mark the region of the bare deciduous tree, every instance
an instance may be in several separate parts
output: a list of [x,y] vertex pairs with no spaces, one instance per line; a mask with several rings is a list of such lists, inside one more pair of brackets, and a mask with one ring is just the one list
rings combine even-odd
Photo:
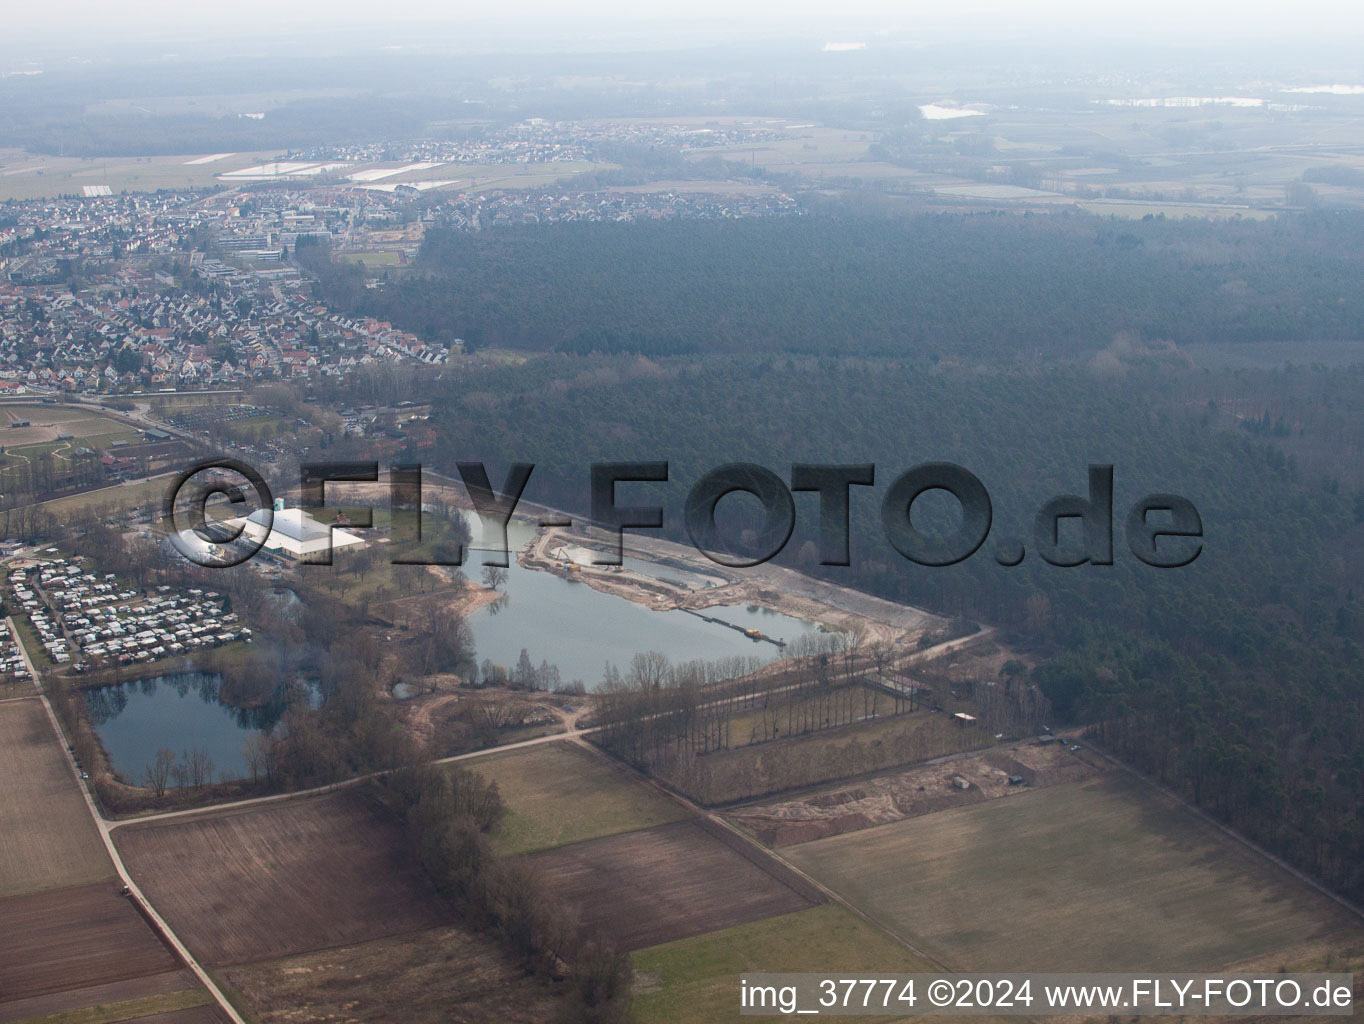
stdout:
[[207,750],[199,747],[195,747],[184,753],[184,764],[187,766],[190,782],[196,789],[200,788],[212,782],[215,769],[215,765]]
[[154,791],[157,797],[164,797],[168,787],[175,758],[174,752],[165,748],[159,748],[156,753],[154,760],[145,767],[145,784]]
[[269,771],[271,744],[266,734],[257,732],[244,742],[242,750],[246,767],[250,774],[253,783],[258,781],[261,773]]

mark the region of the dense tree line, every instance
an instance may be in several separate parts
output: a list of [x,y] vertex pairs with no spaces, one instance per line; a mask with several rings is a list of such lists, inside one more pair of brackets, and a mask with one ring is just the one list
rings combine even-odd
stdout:
[[439,229],[428,230],[417,265],[379,289],[366,290],[354,269],[337,267],[323,276],[332,299],[433,338],[463,337],[470,344],[574,352],[634,351],[653,356],[693,351],[887,355],[926,362],[994,357],[1025,361],[1101,349],[1121,330],[1177,342],[1354,339],[1364,336],[1364,296],[1355,285],[1364,266],[1360,215],[1340,212],[1263,222],[1168,220],[1117,221],[1089,215],[936,214],[899,217],[857,216],[838,208],[805,216],[724,222],[686,220],[644,224],[591,223],[499,228],[476,233]]
[[[786,653],[789,659],[780,672],[760,674],[761,659],[732,658],[674,664],[656,650],[635,654],[624,673],[608,663],[604,678],[593,692],[594,722],[600,729],[593,740],[639,769],[666,775],[674,762],[736,747],[796,736],[917,710],[920,703],[910,694],[889,694],[864,683],[865,675],[886,667],[893,656],[888,644],[867,645],[855,633],[833,633],[799,638]],[[750,723],[735,735],[734,722],[741,715]]]
[[376,779],[372,790],[381,803],[405,822],[412,853],[436,890],[456,907],[467,923],[497,936],[530,972],[556,977],[567,964],[568,985],[561,1020],[586,1024],[610,1024],[627,1019],[632,973],[628,957],[616,955],[599,942],[581,937],[567,909],[543,884],[524,860],[497,857],[486,838],[504,811],[497,786],[471,771],[455,766],[422,765],[409,767]]

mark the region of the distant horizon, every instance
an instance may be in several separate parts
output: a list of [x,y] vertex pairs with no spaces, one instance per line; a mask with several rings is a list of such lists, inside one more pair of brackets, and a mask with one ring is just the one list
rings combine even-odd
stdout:
[[115,46],[129,58],[188,57],[274,54],[283,51],[309,56],[409,48],[428,53],[509,53],[668,50],[729,45],[807,43],[815,49],[873,49],[880,45],[1016,44],[1023,48],[1122,47],[1253,49],[1309,45],[1331,52],[1343,52],[1364,36],[1364,21],[1346,0],[1313,0],[1293,6],[1239,4],[1225,0],[1190,5],[1167,0],[1097,9],[1074,0],[1018,5],[979,0],[953,5],[864,2],[834,13],[822,4],[697,3],[682,12],[639,9],[618,0],[591,0],[567,15],[562,6],[536,0],[518,6],[515,17],[469,15],[423,0],[395,12],[348,0],[336,4],[310,0],[283,6],[248,0],[225,11],[202,12],[159,0],[131,9],[78,0],[58,0],[42,7],[21,7],[8,12],[0,56],[10,64],[28,54],[41,61],[62,55],[116,62]]

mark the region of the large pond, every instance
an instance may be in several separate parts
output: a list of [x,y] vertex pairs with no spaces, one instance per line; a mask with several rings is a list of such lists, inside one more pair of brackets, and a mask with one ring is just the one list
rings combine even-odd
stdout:
[[[535,537],[535,526],[515,521],[507,529],[513,554],[502,599],[475,612],[470,619],[479,661],[486,659],[511,669],[524,647],[535,666],[545,660],[558,667],[562,681],[580,680],[591,690],[600,682],[607,661],[624,671],[635,653],[657,650],[675,662],[696,659],[712,660],[740,656],[773,660],[782,654],[775,644],[750,639],[738,631],[680,610],[660,612],[549,573],[523,568],[515,564],[514,552]],[[705,610],[702,614],[788,642],[817,630],[817,625],[756,606],[719,606]],[[696,586],[703,578],[689,571],[626,559],[628,568]],[[466,556],[465,572],[473,579],[480,577],[483,558],[482,529],[476,517],[470,517],[474,550]]]
[[286,708],[282,693],[276,701],[261,707],[246,709],[230,707],[219,701],[220,676],[211,673],[181,672],[85,691],[92,722],[109,756],[113,769],[129,784],[141,786],[146,768],[161,747],[171,750],[178,760],[195,748],[206,751],[215,765],[215,779],[239,778],[248,774],[242,746],[254,732],[274,726]]

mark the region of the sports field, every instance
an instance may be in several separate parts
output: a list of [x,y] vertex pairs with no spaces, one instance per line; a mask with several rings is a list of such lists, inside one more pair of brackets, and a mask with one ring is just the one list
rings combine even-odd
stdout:
[[[0,403],[0,443],[7,453],[25,451],[27,446],[52,443],[56,450],[67,446],[57,438],[62,435],[72,435],[71,444],[98,447],[119,439],[135,440],[138,435],[137,430],[128,424],[106,417],[93,410],[73,405],[18,404]],[[29,426],[13,426],[26,420]]]
[[34,472],[44,466],[56,474],[66,473],[74,464],[77,451],[102,452],[117,442],[136,443],[141,437],[135,428],[83,407],[59,404],[50,405],[0,402],[0,486],[7,492],[30,493]]
[[211,965],[241,963],[362,941],[446,923],[451,915],[407,857],[400,826],[381,817],[353,791],[342,792],[120,828],[112,834],[128,868],[149,899],[194,954]]
[[784,849],[791,861],[955,970],[1123,971],[1128,970],[1200,971],[1358,931],[1357,922],[1333,903],[1188,811],[1128,776],[1115,774],[948,810]]
[[497,785],[507,811],[492,837],[495,850],[505,855],[531,852],[679,821],[689,815],[683,806],[634,776],[629,770],[597,754],[570,743],[554,743],[477,759],[469,767]]
[[838,904],[832,903],[635,951],[631,956],[636,972],[638,994],[632,1004],[637,1024],[691,1024],[695,1021],[724,1021],[738,1016],[738,980],[741,974],[755,972],[855,972],[859,974],[932,972],[935,968]]
[[0,702],[0,802],[0,898],[114,878],[113,868],[40,700],[34,699]]

